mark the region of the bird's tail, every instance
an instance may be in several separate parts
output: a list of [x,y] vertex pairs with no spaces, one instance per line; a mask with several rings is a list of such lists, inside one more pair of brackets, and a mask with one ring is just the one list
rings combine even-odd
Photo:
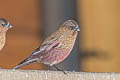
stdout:
[[37,61],[37,59],[33,59],[29,60],[25,61],[27,60],[25,60],[20,63],[14,68],[12,69],[16,69],[15,70],[20,68],[26,65],[33,64],[31,63],[36,63]]

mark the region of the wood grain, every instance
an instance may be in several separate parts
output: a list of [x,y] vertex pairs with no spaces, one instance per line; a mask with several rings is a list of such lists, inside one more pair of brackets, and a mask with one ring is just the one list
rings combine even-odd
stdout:
[[16,70],[18,71],[12,70],[0,70],[0,80],[120,80],[120,74],[118,73],[99,73],[83,72],[67,72],[67,75],[64,74],[64,73],[57,71],[45,71],[41,70],[43,71],[37,70],[23,70],[25,71],[21,70]]

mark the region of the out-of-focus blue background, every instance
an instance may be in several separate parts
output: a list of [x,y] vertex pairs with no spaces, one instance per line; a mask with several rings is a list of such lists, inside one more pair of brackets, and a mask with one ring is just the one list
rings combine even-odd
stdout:
[[[116,0],[28,0],[30,1],[24,0],[18,0],[20,1],[15,0],[9,1],[11,0],[1,0],[0,5],[0,16],[9,20],[11,24],[15,26],[14,28],[8,31],[6,44],[4,48],[0,53],[0,66],[4,68],[12,68],[27,57],[39,46],[46,36],[47,36],[53,32],[65,21],[69,19],[73,19],[77,21],[79,23],[81,30],[77,39],[73,50],[69,57],[63,62],[57,65],[59,67],[64,70],[86,71],[93,72],[120,72],[120,68],[119,70],[120,64],[120,40],[119,35],[120,31],[120,7],[119,3],[120,1]],[[50,67],[48,67],[42,64],[36,63],[38,64],[34,64],[23,67],[22,69],[53,69]]]

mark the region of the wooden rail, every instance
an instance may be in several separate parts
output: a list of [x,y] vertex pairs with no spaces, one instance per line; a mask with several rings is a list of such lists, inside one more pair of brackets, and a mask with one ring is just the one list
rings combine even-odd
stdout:
[[35,70],[11,70],[1,69],[0,72],[0,80],[120,80],[120,74],[118,73],[99,73],[83,72],[67,72],[67,74],[66,76],[63,72],[55,71],[51,71]]

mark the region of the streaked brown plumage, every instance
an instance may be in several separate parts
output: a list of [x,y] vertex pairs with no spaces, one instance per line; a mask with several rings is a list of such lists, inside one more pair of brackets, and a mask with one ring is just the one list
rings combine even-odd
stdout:
[[62,26],[61,24],[61,27],[48,37],[46,38],[39,48],[34,51],[31,56],[30,56],[19,64],[19,65],[14,68],[15,69],[17,69],[21,67],[32,63],[41,62],[50,66],[52,66],[61,62],[66,58],[67,58],[71,51],[75,42],[78,32],[79,31],[80,31],[79,27],[76,21],[72,20],[67,20],[67,22],[66,20]]
[[9,23],[6,19],[2,18],[0,18],[0,51],[1,51],[5,44],[6,34],[7,30],[10,28],[12,28],[12,25],[10,24]]

